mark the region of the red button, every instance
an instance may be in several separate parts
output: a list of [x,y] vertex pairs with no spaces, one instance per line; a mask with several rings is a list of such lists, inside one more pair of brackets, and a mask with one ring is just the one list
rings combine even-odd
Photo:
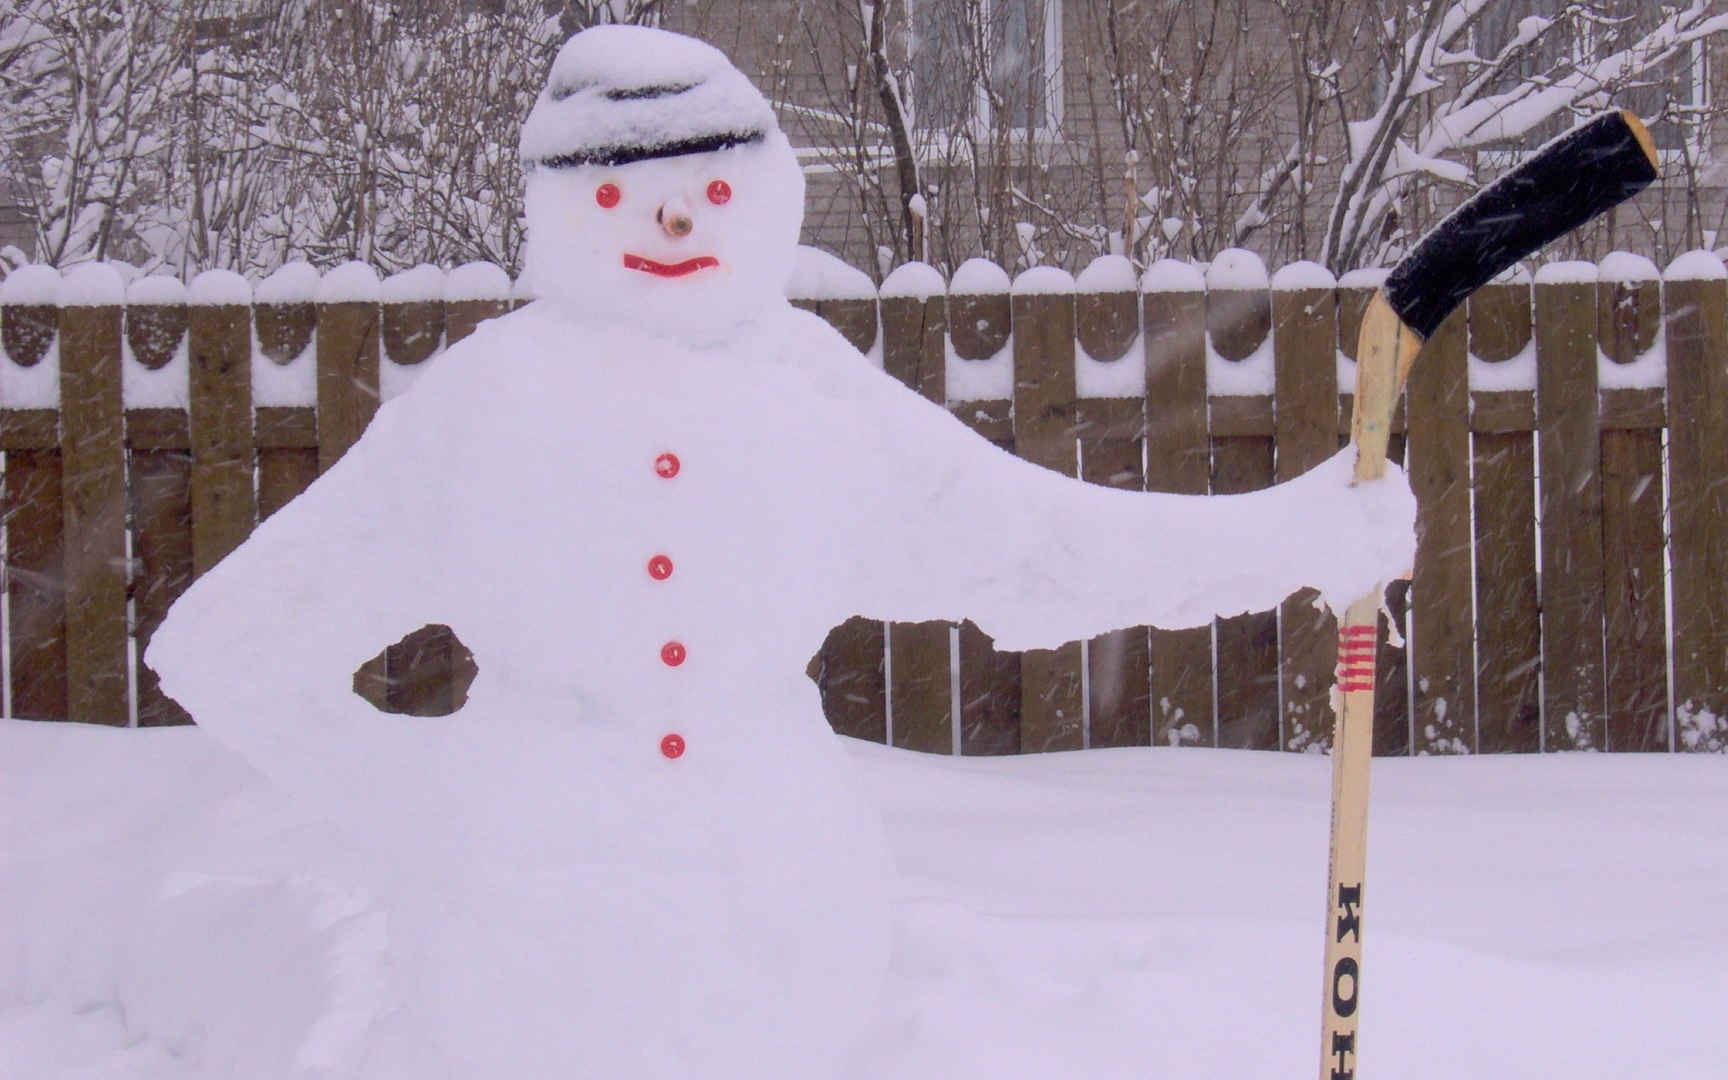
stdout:
[[652,578],[658,581],[665,581],[673,574],[673,564],[669,557],[662,554],[653,557],[647,564],[648,571]]
[[681,643],[674,640],[665,644],[661,650],[661,659],[668,667],[676,667],[682,664],[687,656],[686,647]]
[[669,479],[674,477],[679,473],[681,465],[679,458],[674,454],[667,452],[657,456],[654,463],[655,472],[662,478]]
[[682,736],[676,733],[670,733],[663,737],[660,743],[661,752],[667,759],[677,759],[684,753],[686,746],[685,741]]

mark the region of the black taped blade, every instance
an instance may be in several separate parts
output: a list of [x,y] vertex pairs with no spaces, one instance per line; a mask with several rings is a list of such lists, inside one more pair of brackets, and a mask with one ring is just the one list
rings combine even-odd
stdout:
[[1602,116],[1555,139],[1471,198],[1425,235],[1412,252],[1393,269],[1384,286],[1385,296],[1402,321],[1426,340],[1462,300],[1509,266],[1601,213],[1639,193],[1658,176],[1644,133],[1623,111]]

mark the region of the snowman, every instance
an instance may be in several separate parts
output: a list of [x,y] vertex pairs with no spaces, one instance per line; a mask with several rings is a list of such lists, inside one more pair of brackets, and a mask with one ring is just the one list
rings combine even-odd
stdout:
[[[1210,498],[1131,494],[1084,484],[1006,455],[868,364],[828,325],[783,300],[801,222],[802,171],[767,102],[718,50],[669,32],[607,25],[568,40],[522,130],[527,216],[526,276],[539,299],[455,344],[322,478],[185,594],[156,635],[146,659],[206,730],[368,843],[390,904],[399,1008],[433,1041],[379,1038],[361,1074],[642,1077],[834,1075],[873,1007],[891,950],[885,845],[803,667],[829,628],[856,614],[890,620],[975,619],[1007,650],[1050,646],[1128,625],[1196,625],[1218,614],[1271,607],[1303,584],[1347,600],[1408,564],[1413,503],[1400,479],[1351,491],[1343,455],[1298,481],[1252,495]],[[424,625],[452,626],[479,666],[465,706],[449,717],[383,715],[351,691],[357,664]],[[1273,572],[1265,537],[1281,538]]]

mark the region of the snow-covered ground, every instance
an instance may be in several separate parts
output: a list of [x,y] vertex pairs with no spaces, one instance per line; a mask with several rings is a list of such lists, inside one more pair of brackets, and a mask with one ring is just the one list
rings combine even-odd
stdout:
[[[1328,764],[1311,756],[1195,750],[1116,750],[984,760],[933,758],[853,743],[850,754],[883,808],[897,865],[893,975],[866,1045],[848,1063],[854,1077],[1286,1078],[1316,1069]],[[1361,1076],[1445,1080],[1492,1071],[1496,1077],[1721,1077],[1728,1063],[1720,1037],[1728,962],[1728,760],[1718,756],[1565,756],[1377,761],[1368,886]],[[281,1044],[284,1067],[336,1060],[383,1008],[384,929],[364,890],[342,885],[358,869],[336,834],[286,807],[248,768],[195,729],[134,732],[0,722],[0,910],[0,1073],[41,1079],[233,1076],[220,1063],[237,1042]]]

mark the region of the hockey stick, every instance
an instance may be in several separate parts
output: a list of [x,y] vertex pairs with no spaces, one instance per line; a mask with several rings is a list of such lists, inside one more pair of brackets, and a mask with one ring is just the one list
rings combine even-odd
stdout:
[[[1641,191],[1657,176],[1657,155],[1649,133],[1633,113],[1622,111],[1605,115],[1554,140],[1474,196],[1423,237],[1412,252],[1394,268],[1368,305],[1359,332],[1352,437],[1357,449],[1354,483],[1370,483],[1384,476],[1392,413],[1421,345],[1466,297],[1518,260]],[[1367,811],[1373,727],[1377,614],[1381,600],[1378,590],[1351,603],[1340,628],[1337,671],[1338,707],[1334,741],[1320,1080],[1352,1080],[1356,1072]]]

